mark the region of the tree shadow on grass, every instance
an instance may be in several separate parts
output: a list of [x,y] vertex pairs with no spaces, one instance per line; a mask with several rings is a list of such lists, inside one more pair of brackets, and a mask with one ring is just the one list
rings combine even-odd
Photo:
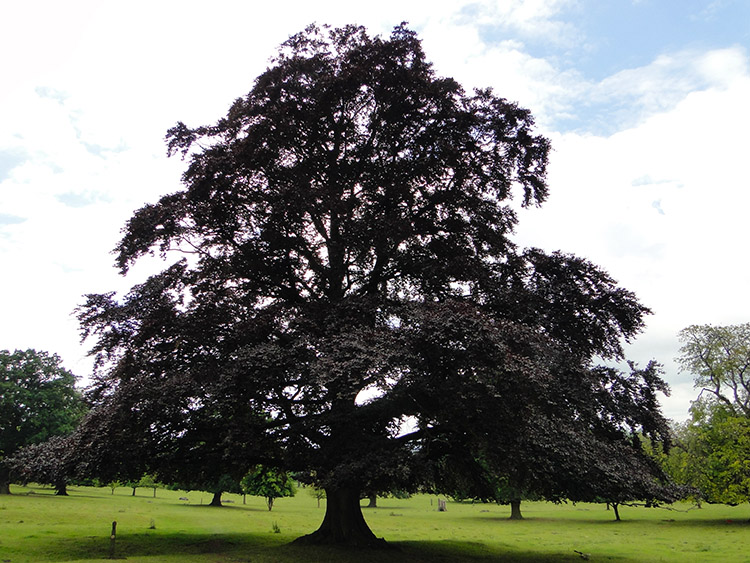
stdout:
[[[232,561],[247,561],[259,552],[270,552],[284,544],[285,539],[273,539],[270,531],[265,538],[263,534],[201,534],[179,533],[166,534],[152,533],[123,534],[117,536],[114,552],[117,560],[167,556],[173,557],[180,556],[222,555],[226,557],[233,557]],[[55,562],[70,561],[85,559],[108,559],[110,555],[110,541],[108,536],[95,537],[89,536],[74,538],[37,538],[37,552],[45,555],[45,561]]]
[[[434,562],[445,563],[457,561],[483,563],[481,562],[501,561],[505,563],[555,563],[575,561],[581,561],[581,555],[573,551],[562,553],[553,553],[519,549],[509,545],[488,545],[481,542],[442,540],[442,541],[399,542],[398,545],[405,554],[413,550],[414,558],[402,560],[409,563],[430,563]],[[612,557],[606,560],[615,563],[619,562],[624,563],[631,560]]]
[[701,519],[697,518],[691,519],[680,519],[670,518],[668,516],[655,523],[677,527],[688,528],[725,528],[729,527],[750,528],[750,520],[745,513],[736,518],[722,519]]
[[568,524],[575,525],[579,524],[605,526],[611,525],[621,527],[635,526],[644,524],[655,525],[668,525],[676,527],[694,528],[709,527],[719,527],[726,528],[727,526],[750,527],[750,520],[746,514],[741,514],[736,518],[714,518],[710,519],[692,518],[688,519],[671,516],[666,512],[663,517],[658,519],[628,518],[626,517],[619,521],[613,518],[609,519],[593,518],[577,518],[573,519],[560,517],[550,518],[525,517],[521,520],[512,520],[505,516],[469,516],[466,520],[482,521],[510,525],[521,525],[525,523],[553,523]]
[[[173,534],[141,533],[118,536],[115,551],[115,558],[120,560],[168,557],[178,560],[181,555],[186,559],[211,556],[210,560],[238,562],[262,562],[291,563],[301,561],[315,563],[434,563],[502,561],[506,563],[552,563],[581,561],[577,553],[544,553],[536,551],[522,551],[507,545],[487,545],[481,542],[459,541],[406,541],[389,543],[385,549],[369,549],[323,546],[306,546],[292,545],[288,536],[269,534]],[[45,542],[37,546],[45,561],[58,562],[109,557],[109,537],[84,537],[80,538],[40,538],[35,541]],[[608,558],[613,562],[624,562],[628,559]]]
[[572,519],[557,517],[552,518],[542,517],[528,517],[524,516],[522,519],[518,520],[511,519],[508,515],[481,515],[479,516],[469,516],[464,518],[467,520],[490,522],[511,525],[523,525],[529,523],[547,524],[552,523],[577,524],[600,524],[598,525],[611,524],[625,525],[629,522],[640,522],[640,520],[631,520],[625,519],[618,521],[613,517],[611,519],[589,518],[576,518]]
[[365,515],[376,513],[380,511],[387,511],[410,512],[414,512],[420,509],[410,506],[383,505],[378,505],[375,507],[371,507],[362,505],[361,508]]
[[175,504],[183,507],[189,509],[219,510],[228,512],[231,511],[254,512],[269,513],[268,508],[247,505],[239,504],[222,504],[222,506],[215,506],[208,504],[204,504],[188,503],[183,501]]

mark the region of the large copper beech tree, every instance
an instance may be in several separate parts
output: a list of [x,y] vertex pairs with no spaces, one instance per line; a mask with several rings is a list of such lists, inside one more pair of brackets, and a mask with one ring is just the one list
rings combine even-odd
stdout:
[[625,373],[593,365],[596,358],[622,359],[622,343],[640,332],[647,309],[596,266],[570,255],[520,249],[510,241],[517,218],[513,206],[535,206],[545,201],[549,142],[534,132],[531,113],[485,89],[468,94],[454,80],[436,76],[414,32],[401,25],[388,38],[372,37],[361,27],[311,27],[285,41],[271,65],[215,125],[192,128],[180,123],[167,133],[169,151],[188,160],[183,189],[137,211],[125,226],[116,261],[123,274],[142,256],[157,251],[168,262],[164,270],[123,296],[90,294],[79,312],[85,338],[94,338],[99,370],[91,397],[98,404],[79,432],[82,466],[93,472],[157,471],[162,481],[186,471],[237,478],[256,463],[283,468],[325,489],[328,503],[322,527],[301,541],[366,545],[378,543],[360,512],[360,493],[373,490],[461,489],[483,497],[484,476],[504,476],[549,498],[593,496],[609,490],[621,496],[658,496],[659,473],[640,449],[636,432],[661,442],[668,435],[654,392],[666,389],[654,366]]

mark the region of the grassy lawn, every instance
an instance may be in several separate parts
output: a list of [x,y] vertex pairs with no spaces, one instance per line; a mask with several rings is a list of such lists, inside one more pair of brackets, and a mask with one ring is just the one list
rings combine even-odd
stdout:
[[278,499],[271,513],[262,498],[248,497],[246,505],[238,494],[223,497],[234,502],[222,508],[209,507],[210,494],[159,490],[155,499],[150,489],[138,489],[136,497],[131,496],[131,489],[119,488],[112,496],[110,489],[70,488],[70,497],[55,497],[51,489],[12,487],[13,495],[0,497],[0,563],[79,561],[108,561],[111,523],[117,521],[116,558],[131,561],[156,562],[353,562],[362,563],[482,561],[534,562],[582,561],[576,550],[588,555],[590,561],[643,562],[659,561],[686,562],[750,562],[750,506],[711,506],[687,511],[689,505],[677,506],[678,510],[621,507],[622,523],[601,505],[556,505],[545,503],[523,503],[524,521],[508,521],[509,508],[497,505],[448,503],[448,512],[437,512],[436,497],[419,495],[407,500],[378,499],[379,508],[363,510],[373,532],[389,541],[391,550],[368,551],[290,546],[291,540],[317,528],[325,511],[304,489],[293,499]]

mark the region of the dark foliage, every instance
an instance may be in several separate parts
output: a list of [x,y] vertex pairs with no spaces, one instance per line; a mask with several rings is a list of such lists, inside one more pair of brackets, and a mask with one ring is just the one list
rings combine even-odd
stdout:
[[[327,513],[322,527],[305,541],[377,544],[358,507],[361,492],[450,486],[459,480],[477,488],[474,470],[479,457],[490,471],[516,476],[552,496],[577,495],[589,463],[606,478],[602,455],[611,456],[611,473],[640,451],[627,433],[635,427],[658,441],[667,436],[653,394],[664,386],[652,368],[627,374],[591,366],[593,357],[622,358],[621,342],[640,332],[647,309],[599,268],[571,255],[518,250],[509,238],[517,221],[513,205],[534,206],[545,200],[548,141],[534,133],[531,113],[485,89],[468,95],[454,80],[435,76],[414,33],[401,25],[385,40],[354,26],[337,29],[311,27],[286,41],[272,65],[217,124],[193,129],[179,123],[167,135],[169,150],[190,160],[183,178],[185,188],[135,212],[115,252],[123,274],[141,255],[184,256],[119,300],[111,294],[89,296],[79,312],[84,336],[93,338],[99,371],[92,396],[99,406],[82,427],[92,472],[117,463],[112,456],[129,439],[138,439],[122,469],[172,471],[179,465],[204,472],[208,464],[227,469],[259,463],[293,470],[327,491]],[[554,469],[569,451],[575,453],[564,472]]]
[[67,496],[67,485],[75,476],[75,463],[72,456],[73,446],[70,436],[54,436],[44,442],[27,446],[19,450],[11,457],[6,460],[6,465],[10,468],[15,480],[26,484],[30,482],[55,486],[57,495]]

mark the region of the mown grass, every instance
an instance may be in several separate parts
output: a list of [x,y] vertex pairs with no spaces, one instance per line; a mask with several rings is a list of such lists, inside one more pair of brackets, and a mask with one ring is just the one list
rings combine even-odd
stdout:
[[55,497],[50,489],[13,487],[13,495],[0,497],[0,563],[81,561],[108,561],[112,521],[117,521],[116,558],[130,561],[157,562],[312,562],[403,563],[468,561],[548,562],[581,561],[580,551],[592,561],[633,562],[750,562],[750,507],[705,506],[691,511],[689,505],[680,505],[674,510],[621,507],[622,522],[616,522],[603,505],[577,504],[523,503],[524,521],[509,521],[509,508],[490,504],[448,503],[448,512],[437,512],[436,497],[419,495],[407,500],[379,499],[379,508],[363,510],[373,531],[388,541],[389,549],[372,551],[291,546],[290,541],[317,528],[325,510],[303,489],[294,499],[279,499],[270,513],[261,498],[248,497],[245,505],[239,495],[225,495],[225,500],[235,501],[220,508],[207,506],[211,495],[159,490],[155,499],[150,489],[138,489],[136,497],[130,496],[131,489],[119,488],[112,496],[109,489],[71,488],[69,497]]

